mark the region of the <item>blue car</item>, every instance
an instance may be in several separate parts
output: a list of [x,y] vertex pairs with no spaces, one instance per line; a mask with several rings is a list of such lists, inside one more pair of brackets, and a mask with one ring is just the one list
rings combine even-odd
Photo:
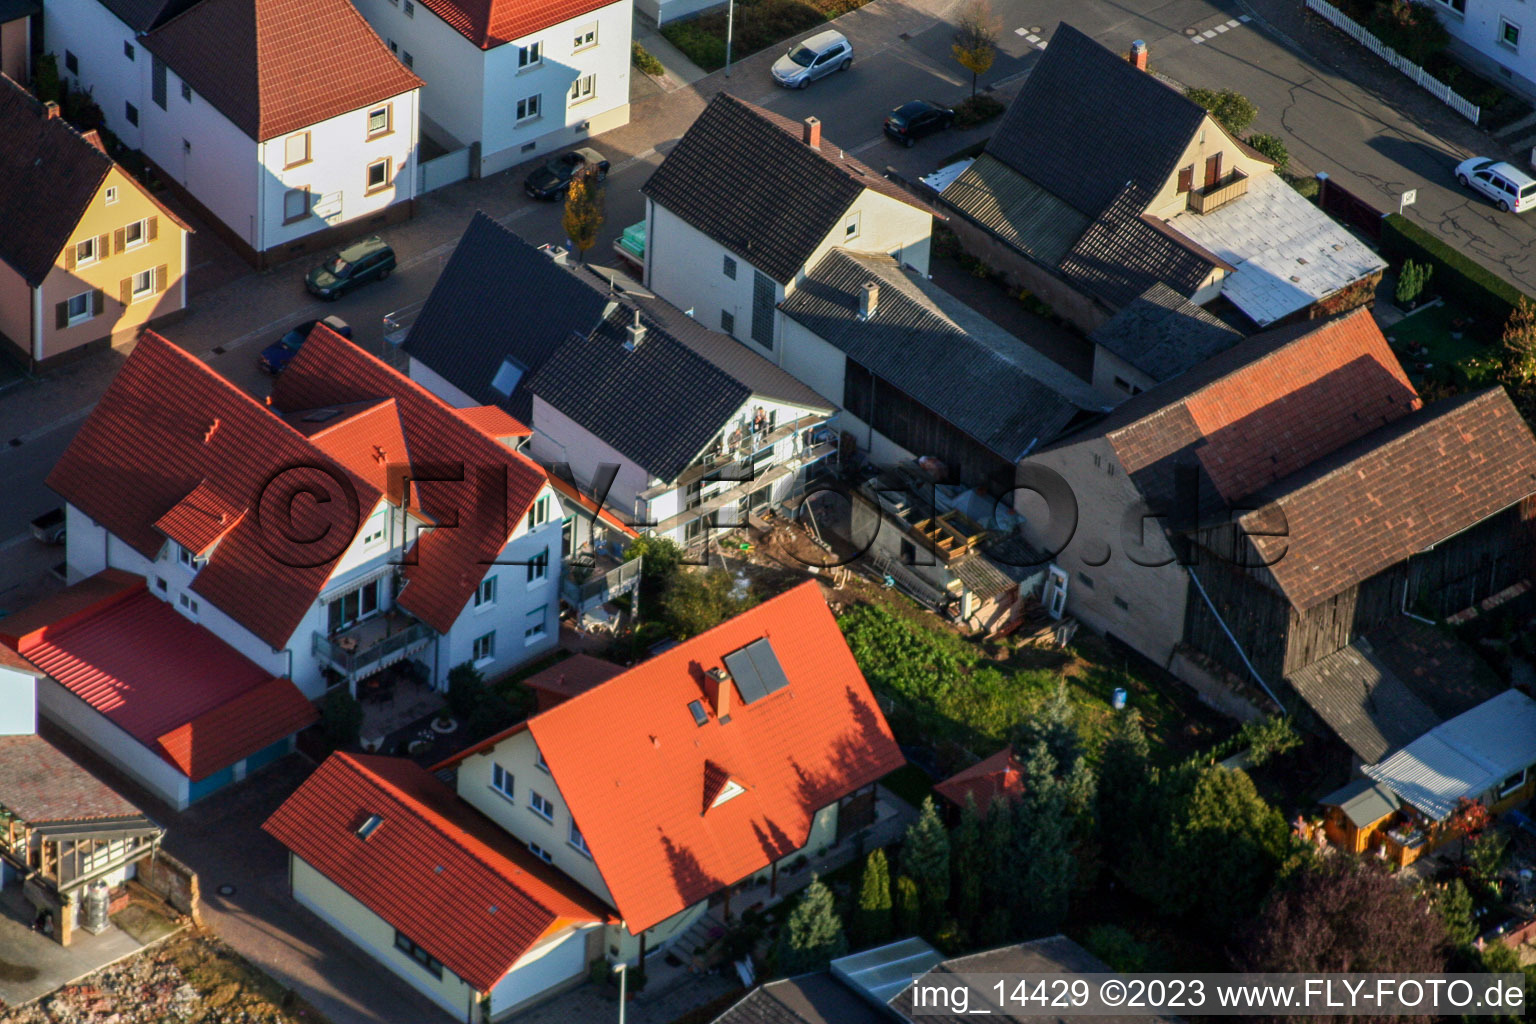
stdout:
[[309,334],[316,325],[323,324],[343,337],[350,339],[352,333],[349,325],[339,317],[329,316],[321,320],[311,320],[303,322],[287,333],[279,340],[263,350],[258,361],[259,368],[272,375],[280,374],[296,354]]

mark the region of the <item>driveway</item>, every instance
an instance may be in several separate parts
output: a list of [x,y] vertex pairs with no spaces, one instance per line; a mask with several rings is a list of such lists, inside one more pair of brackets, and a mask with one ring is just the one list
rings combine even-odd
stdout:
[[23,894],[20,882],[15,882],[0,889],[0,1007],[23,1005],[116,961],[132,955],[142,948],[141,943],[114,924],[97,936],[77,928],[68,947],[32,930],[32,907]]

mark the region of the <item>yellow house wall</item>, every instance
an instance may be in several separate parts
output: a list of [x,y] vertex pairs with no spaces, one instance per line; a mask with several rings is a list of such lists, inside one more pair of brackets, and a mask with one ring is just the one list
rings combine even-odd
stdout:
[[[107,254],[88,264],[68,271],[63,250],[42,286],[43,341],[40,359],[51,358],[98,339],[118,335],[182,308],[181,281],[184,271],[184,230],[154,204],[132,179],[115,165],[68,240],[71,246],[91,237],[108,236]],[[87,321],[60,330],[56,325],[56,304],[78,294],[97,289],[103,292],[102,312]],[[124,306],[119,299],[122,280],[162,265],[166,267],[164,291]],[[157,239],[113,255],[111,251],[114,232],[132,222],[157,217]],[[118,200],[110,206],[105,203],[105,188],[116,187]]]
[[395,929],[389,924],[297,856],[290,854],[293,897],[319,915],[351,941],[451,1014],[462,1020],[468,1007],[478,1002],[478,993],[444,966],[441,979],[434,978],[425,968],[394,947]]
[[1194,165],[1193,187],[1198,189],[1203,186],[1205,161],[1211,156],[1221,152],[1222,176],[1226,176],[1234,169],[1241,169],[1251,177],[1273,172],[1273,165],[1247,155],[1227,133],[1211,117],[1207,116],[1189,144],[1171,174],[1146,208],[1146,213],[1161,218],[1171,217],[1186,207],[1187,196],[1177,191],[1178,169]]

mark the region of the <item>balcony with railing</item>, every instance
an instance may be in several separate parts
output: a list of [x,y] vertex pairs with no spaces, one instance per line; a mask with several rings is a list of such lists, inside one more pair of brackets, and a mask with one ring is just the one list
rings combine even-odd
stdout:
[[561,582],[561,599],[581,616],[609,602],[637,591],[643,560],[640,556],[624,561],[609,551],[586,548],[576,553],[568,563],[566,573]]
[[427,646],[435,634],[430,626],[398,611],[392,610],[367,619],[330,635],[318,632],[313,633],[312,648],[314,656],[323,667],[328,667],[352,684],[404,659]]
[[660,483],[640,493],[638,498],[648,501],[668,492],[710,478],[725,480],[744,479],[749,473],[753,456],[800,432],[824,423],[828,417],[812,414],[768,430],[753,431],[745,430],[734,444],[727,442],[686,469],[673,481]]
[[836,453],[839,444],[834,440],[829,440],[802,449],[789,459],[754,471],[749,464],[737,475],[726,478],[738,480],[733,485],[706,497],[702,493],[689,499],[683,511],[665,519],[653,527],[654,533],[664,536],[686,524],[737,504],[757,491],[774,486],[778,481]]
[[1239,169],[1235,169],[1215,183],[1198,189],[1191,190],[1188,194],[1188,208],[1198,214],[1208,213],[1239,198],[1247,193],[1249,179],[1247,174]]

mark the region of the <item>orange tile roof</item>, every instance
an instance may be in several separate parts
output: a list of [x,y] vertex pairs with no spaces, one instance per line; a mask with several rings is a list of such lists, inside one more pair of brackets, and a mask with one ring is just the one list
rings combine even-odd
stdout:
[[287,678],[275,677],[161,735],[157,741],[163,755],[192,780],[203,779],[217,771],[313,724],[318,718],[316,707]]
[[483,50],[512,41],[578,16],[610,6],[613,0],[421,0],[422,4]]
[[590,689],[625,671],[623,667],[588,654],[576,653],[545,669],[523,680],[523,684],[536,692],[539,709],[544,710]]
[[[526,722],[585,838],[609,892],[631,932],[646,929],[805,845],[815,811],[899,767],[904,759],[815,582],[807,582],[534,717]],[[746,705],[735,690],[727,724],[713,716],[699,727],[688,707],[690,701],[705,701],[704,671],[723,666],[723,657],[767,636],[789,682],[785,687]],[[700,808],[708,781],[724,772],[745,789],[719,806]]]
[[499,407],[491,405],[483,405],[458,410],[459,414],[464,420],[495,439],[519,438],[531,436],[532,430]]
[[245,514],[245,510],[224,497],[205,479],[155,523],[156,528],[183,547],[201,556],[238,524]]
[[[286,414],[380,398],[393,398],[412,467],[423,467],[422,478],[412,482],[412,496],[434,522],[457,524],[436,529],[420,538],[411,562],[402,569],[406,584],[397,597],[398,605],[445,634],[469,601],[487,566],[498,557],[545,483],[545,470],[473,426],[436,396],[322,325],[315,328],[273,388],[273,409]],[[442,479],[460,471],[463,479]]]
[[141,38],[143,45],[248,136],[260,143],[419,88],[423,83],[394,56],[359,13],[347,0],[202,0]]
[[[392,397],[368,402],[355,403],[338,413],[337,417],[317,424],[305,420],[332,410],[307,410],[284,417],[307,434],[316,446],[398,503],[404,490],[404,476],[399,467],[409,466],[409,454],[396,402]],[[304,428],[309,426],[317,427],[311,432]],[[390,470],[391,465],[397,467],[393,474]]]
[[[166,541],[157,524],[205,483],[223,502],[246,512],[220,541],[190,588],[273,647],[287,646],[367,512],[378,503],[380,489],[348,469],[196,358],[149,330],[140,341],[47,479],[50,487],[144,557],[155,560]],[[331,501],[292,500],[306,490],[332,497]],[[291,541],[290,537],[323,539],[314,544]]]
[[964,808],[968,796],[974,799],[978,811],[985,814],[995,797],[1001,796],[1011,802],[1017,801],[1024,793],[1022,764],[1015,755],[1013,748],[1009,746],[972,766],[936,784],[933,791],[958,807]]
[[[570,924],[604,922],[611,914],[592,897],[542,865],[504,831],[464,803],[436,778],[406,759],[336,753],[326,760],[262,826],[284,846],[417,944],[479,992],[488,992],[536,942]],[[361,825],[375,815],[381,820],[366,838],[358,834]]]

